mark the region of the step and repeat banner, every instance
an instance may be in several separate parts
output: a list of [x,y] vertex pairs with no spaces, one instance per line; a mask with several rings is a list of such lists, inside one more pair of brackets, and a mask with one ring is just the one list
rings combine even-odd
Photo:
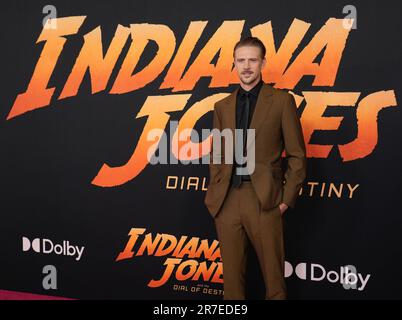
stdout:
[[[230,94],[239,84],[233,65],[233,47],[243,36],[258,36],[265,43],[267,64],[262,73],[264,82],[293,93],[296,101],[307,149],[308,173],[295,208],[285,213],[286,279],[290,299],[401,299],[402,238],[401,185],[402,142],[400,101],[401,85],[401,5],[394,1],[230,1],[125,1],[100,2],[82,1],[13,1],[3,5],[1,24],[0,165],[1,178],[0,251],[0,289],[31,294],[81,299],[223,299],[223,266],[213,220],[203,202],[208,182],[209,168],[205,160],[210,149],[211,136],[202,133],[211,128],[214,103]],[[247,274],[247,290],[249,299],[263,299],[264,284],[255,253],[251,250]],[[182,140],[180,133],[192,128],[200,134]]]

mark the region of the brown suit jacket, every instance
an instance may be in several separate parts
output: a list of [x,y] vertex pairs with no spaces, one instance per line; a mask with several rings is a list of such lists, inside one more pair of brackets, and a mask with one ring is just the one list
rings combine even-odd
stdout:
[[[260,91],[249,128],[255,129],[255,169],[251,176],[251,180],[261,204],[261,210],[268,210],[283,202],[293,209],[302,184],[306,176],[306,150],[301,126],[294,98],[291,94],[283,90],[276,89],[269,85],[264,83]],[[224,201],[229,189],[233,164],[225,162],[225,138],[223,138],[221,148],[213,161],[213,153],[211,148],[209,169],[210,173],[209,183],[204,202],[213,218],[217,215]],[[230,129],[234,138],[236,97],[238,88],[230,95],[215,103],[213,115],[213,127],[222,130],[226,128]],[[283,150],[286,150],[287,168],[283,174],[281,163]],[[216,163],[217,158],[221,158],[221,164]]]

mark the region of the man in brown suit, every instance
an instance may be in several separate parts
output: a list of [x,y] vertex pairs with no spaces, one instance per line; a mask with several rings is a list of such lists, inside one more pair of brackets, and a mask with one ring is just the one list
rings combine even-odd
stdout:
[[[248,130],[254,129],[253,141],[243,145],[246,151],[245,156],[249,162],[248,153],[252,144],[255,152],[253,172],[248,171],[249,175],[240,174],[235,170],[245,166],[233,159],[234,151],[229,155],[225,154],[226,137],[221,138],[222,144],[218,151],[211,148],[210,179],[204,202],[214,219],[220,246],[223,264],[224,292],[224,299],[245,299],[245,275],[249,240],[256,251],[266,287],[266,299],[286,299],[286,289],[284,277],[284,252],[282,215],[289,207],[294,208],[297,197],[306,175],[306,153],[302,130],[294,98],[286,91],[276,89],[262,81],[261,72],[266,63],[264,45],[258,38],[248,37],[238,42],[234,49],[234,62],[240,81],[240,86],[227,97],[215,103],[213,117],[213,128],[219,130],[230,129],[234,138],[236,129]],[[282,150],[286,151],[287,168],[284,174],[282,168]],[[233,139],[237,148],[240,140]],[[213,133],[213,140],[218,138]]]

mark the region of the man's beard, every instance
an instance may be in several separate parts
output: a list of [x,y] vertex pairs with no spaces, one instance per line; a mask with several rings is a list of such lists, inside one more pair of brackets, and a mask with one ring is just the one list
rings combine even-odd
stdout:
[[253,83],[257,81],[258,77],[258,74],[257,76],[248,78],[244,78],[240,77],[240,81],[244,84],[248,85]]

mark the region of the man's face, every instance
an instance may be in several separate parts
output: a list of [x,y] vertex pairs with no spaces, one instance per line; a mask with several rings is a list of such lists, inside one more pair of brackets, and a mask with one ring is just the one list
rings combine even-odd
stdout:
[[243,84],[248,85],[256,83],[259,79],[260,74],[266,63],[266,59],[261,57],[261,51],[259,47],[253,46],[243,46],[235,49],[234,63],[240,80]]

